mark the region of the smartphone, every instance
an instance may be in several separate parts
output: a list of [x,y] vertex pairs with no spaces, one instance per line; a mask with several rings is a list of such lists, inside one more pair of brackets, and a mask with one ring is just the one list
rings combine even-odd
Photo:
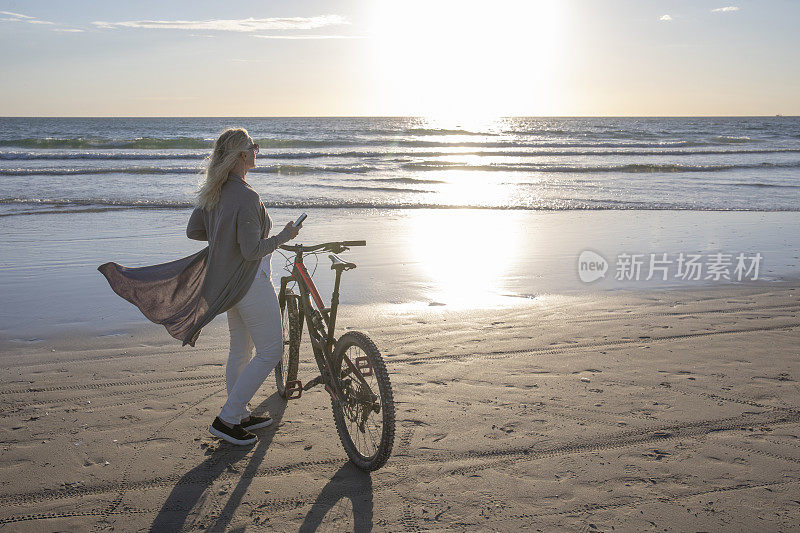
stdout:
[[308,214],[304,213],[294,222],[294,227],[298,227],[307,217],[307,215]]

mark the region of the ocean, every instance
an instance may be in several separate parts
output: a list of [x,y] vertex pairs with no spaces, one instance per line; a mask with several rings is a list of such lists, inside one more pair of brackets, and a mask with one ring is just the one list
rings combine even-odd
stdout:
[[[110,260],[131,267],[161,263],[192,254],[206,244],[185,238],[185,229],[203,165],[214,139],[227,127],[246,127],[262,150],[247,177],[266,205],[277,229],[306,211],[308,217],[295,243],[308,244],[337,240],[367,240],[367,247],[354,248],[342,256],[359,265],[342,279],[341,300],[346,313],[403,314],[409,309],[444,310],[514,305],[555,295],[622,289],[647,290],[679,286],[740,283],[735,279],[678,278],[675,263],[667,279],[642,273],[641,279],[616,279],[623,254],[676,258],[683,254],[700,254],[707,263],[715,253],[761,255],[758,282],[796,279],[800,271],[800,117],[762,118],[512,118],[480,123],[448,123],[406,118],[0,118],[0,330],[0,344],[65,335],[110,334],[152,327],[137,309],[114,294],[96,267]],[[604,278],[585,282],[577,269],[586,251],[602,256],[609,266]],[[317,285],[327,301],[334,278],[325,254],[308,259]],[[285,273],[286,260],[278,251],[271,257],[275,287]],[[214,327],[226,327],[222,316]]]
[[0,118],[0,217],[62,212],[89,212],[109,210],[183,209],[191,206],[204,161],[215,138],[226,127],[245,127],[262,149],[248,178],[268,207],[411,209],[472,208],[516,210],[629,210],[798,211],[800,196],[800,117],[713,118],[507,118],[477,123],[445,123],[419,118]]

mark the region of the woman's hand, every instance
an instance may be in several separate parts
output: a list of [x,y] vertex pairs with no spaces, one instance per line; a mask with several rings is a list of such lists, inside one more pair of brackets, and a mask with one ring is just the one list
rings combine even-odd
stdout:
[[299,233],[299,231],[302,227],[302,223],[298,226],[294,227],[294,222],[291,222],[287,223],[284,229],[288,232],[290,236],[290,240],[295,238]]

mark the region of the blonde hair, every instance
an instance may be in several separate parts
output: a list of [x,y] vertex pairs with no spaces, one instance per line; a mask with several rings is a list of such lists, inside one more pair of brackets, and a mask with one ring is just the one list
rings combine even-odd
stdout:
[[252,144],[252,140],[246,130],[242,128],[231,128],[224,131],[214,143],[212,153],[206,160],[205,181],[200,185],[195,202],[197,207],[207,210],[211,210],[219,203],[222,187],[227,180],[230,172],[234,167],[241,152],[246,151]]

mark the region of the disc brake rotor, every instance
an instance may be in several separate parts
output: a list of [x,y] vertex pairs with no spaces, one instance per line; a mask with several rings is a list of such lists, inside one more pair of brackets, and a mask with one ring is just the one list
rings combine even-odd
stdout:
[[350,421],[356,423],[363,434],[366,431],[365,424],[372,411],[379,412],[379,407],[375,409],[375,396],[357,380],[349,380],[349,383],[344,383],[343,385],[345,400],[342,404],[343,410]]

